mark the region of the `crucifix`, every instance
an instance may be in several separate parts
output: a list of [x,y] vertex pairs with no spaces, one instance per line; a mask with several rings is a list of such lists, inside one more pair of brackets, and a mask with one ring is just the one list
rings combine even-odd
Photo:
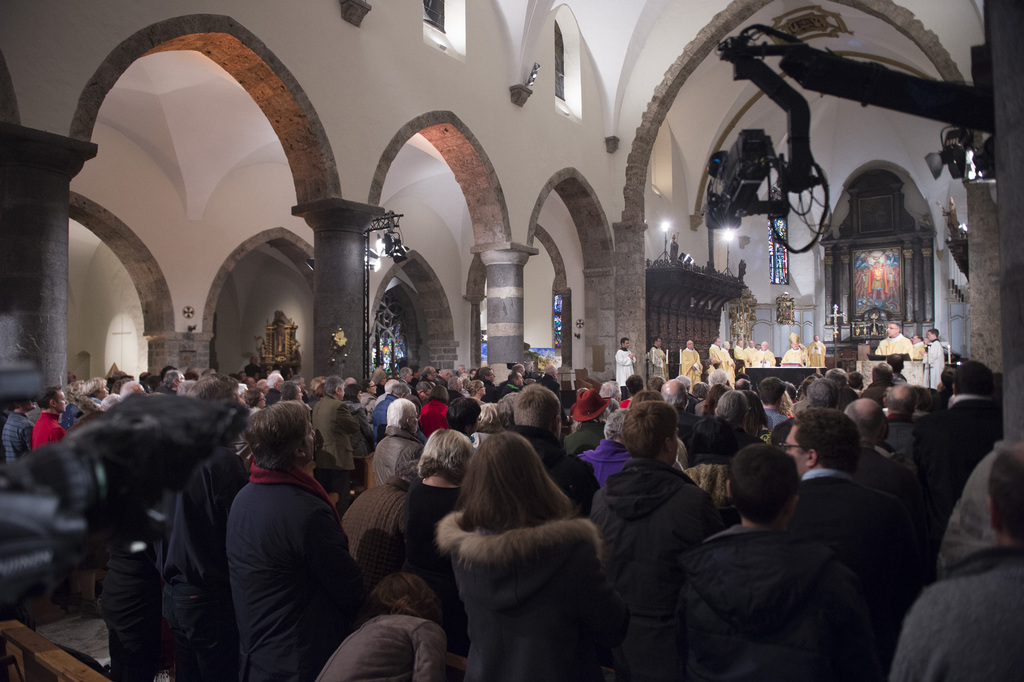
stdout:
[[841,318],[843,324],[847,324],[847,315],[845,310],[840,314],[838,304],[834,304],[832,314],[826,316],[826,321],[831,324],[833,332],[833,352],[835,360],[838,364],[837,342],[838,342],[840,320]]

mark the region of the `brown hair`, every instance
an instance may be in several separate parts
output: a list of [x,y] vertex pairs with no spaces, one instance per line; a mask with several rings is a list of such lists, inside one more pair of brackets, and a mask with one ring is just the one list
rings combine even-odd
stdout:
[[[539,456],[527,440],[514,432],[501,432],[487,437],[470,460],[457,505],[462,514],[458,524],[463,530],[470,531],[481,528],[494,532],[502,532],[517,528],[538,526],[550,520],[572,518],[576,511],[573,504],[550,478]],[[552,393],[541,385],[540,390]]]
[[638,405],[643,403],[652,401],[665,402],[660,392],[653,390],[646,390],[646,389],[636,393],[636,394],[631,397],[629,404],[630,407]]
[[429,400],[437,400],[447,405],[449,399],[449,395],[447,387],[441,384],[436,384],[431,390],[429,394]]
[[663,442],[667,439],[677,437],[679,413],[671,406],[662,400],[657,401],[651,400],[637,405],[630,403],[622,430],[622,441],[632,457],[652,459],[657,457]]
[[812,449],[817,450],[820,466],[837,469],[851,474],[855,472],[859,458],[860,448],[860,435],[856,425],[852,419],[837,409],[809,407],[794,418],[794,426],[796,430],[796,441],[803,449]]
[[226,375],[213,374],[202,377],[194,384],[187,397],[203,400],[224,400],[238,402],[238,382]]
[[282,401],[261,410],[251,416],[245,438],[253,453],[255,462],[261,468],[276,471],[289,471],[292,467],[295,453],[304,442],[311,428],[309,409],[305,405],[295,401]]
[[521,426],[528,426],[540,428],[547,428],[560,413],[561,408],[558,397],[551,391],[542,385],[532,385],[522,389],[519,393],[519,397],[514,403],[514,414],[515,424]]
[[704,416],[714,416],[720,397],[732,389],[726,384],[717,384],[710,388],[702,406]]
[[442,621],[442,605],[436,594],[423,579],[416,575],[404,572],[397,572],[386,576],[380,581],[367,597],[354,624],[356,629],[371,619],[383,615],[405,615],[425,619],[440,625]]

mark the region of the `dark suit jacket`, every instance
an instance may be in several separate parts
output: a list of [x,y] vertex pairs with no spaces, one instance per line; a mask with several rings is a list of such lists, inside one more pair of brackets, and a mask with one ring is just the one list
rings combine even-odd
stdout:
[[883,670],[888,670],[893,656],[903,617],[916,598],[922,584],[919,557],[912,523],[904,506],[894,497],[839,477],[828,476],[801,481],[799,488],[799,500],[788,530],[796,536],[821,542],[831,548],[840,560],[859,577],[874,629],[879,657]]
[[703,417],[692,413],[688,411],[677,410],[679,415],[678,426],[678,437],[685,444],[691,463],[693,458],[692,447],[692,436],[695,425],[701,421]]
[[914,460],[918,467],[918,477],[922,485],[927,516],[931,558],[937,556],[939,546],[953,508],[960,497],[967,480],[979,461],[992,450],[995,442],[1003,438],[1002,410],[991,400],[966,400],[957,403],[949,409],[922,416],[916,421],[913,433],[914,445]]
[[909,514],[914,527],[919,555],[924,563],[926,554],[927,530],[922,490],[915,475],[906,467],[886,457],[873,448],[862,446],[857,470],[853,477],[855,482],[872,489],[881,491],[892,495],[901,501]]

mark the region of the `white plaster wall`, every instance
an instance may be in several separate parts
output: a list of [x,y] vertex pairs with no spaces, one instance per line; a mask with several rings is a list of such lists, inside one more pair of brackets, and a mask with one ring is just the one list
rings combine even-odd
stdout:
[[[552,288],[555,274],[549,255],[539,242],[534,243],[540,250],[539,254],[531,257],[524,267],[524,341],[532,347],[553,348],[552,309],[553,303]],[[563,322],[563,334],[566,328],[565,320]]]
[[[135,376],[147,368],[147,343],[143,335],[143,318],[141,304],[128,272],[109,248],[94,235],[76,222],[71,221],[69,228],[68,367],[82,379],[97,376],[105,376],[114,362],[119,369]],[[111,333],[122,329],[133,332],[124,339]],[[124,324],[111,325],[121,314],[128,318]],[[88,366],[82,363],[83,353],[89,354]]]

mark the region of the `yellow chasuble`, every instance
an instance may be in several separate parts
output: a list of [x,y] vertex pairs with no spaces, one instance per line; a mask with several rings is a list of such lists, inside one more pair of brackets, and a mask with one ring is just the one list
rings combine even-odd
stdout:
[[876,351],[876,355],[889,355],[912,354],[913,350],[913,343],[902,334],[894,338],[886,338],[881,341]]
[[766,351],[757,351],[757,361],[756,366],[761,367],[775,367],[775,357],[771,350]]
[[926,351],[926,347],[923,342],[918,344],[913,344],[912,349],[913,349],[910,355],[910,360],[923,360]]
[[825,360],[826,350],[825,345],[819,341],[817,342],[813,342],[807,347],[808,361],[807,366],[819,368],[825,367]]
[[701,382],[701,375],[703,368],[699,354],[696,350],[690,350],[684,348],[681,352],[681,357],[680,374],[689,378],[691,382],[691,391],[694,384]]
[[781,366],[786,366],[793,365],[806,366],[806,359],[803,352],[800,350],[789,349],[782,358]]

